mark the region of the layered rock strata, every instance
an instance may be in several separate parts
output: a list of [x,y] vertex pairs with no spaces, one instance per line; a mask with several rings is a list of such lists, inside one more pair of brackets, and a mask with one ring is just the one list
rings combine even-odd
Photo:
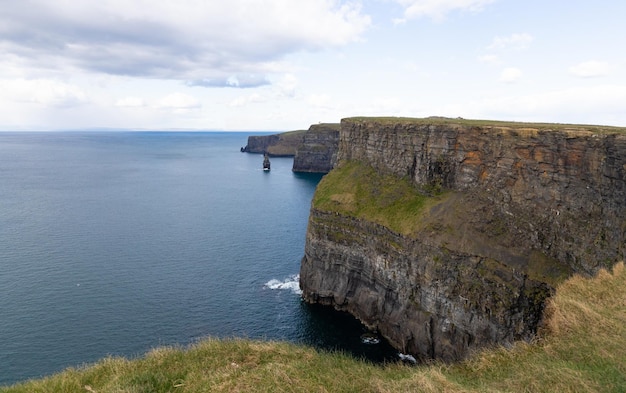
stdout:
[[355,195],[334,195],[338,209],[312,206],[300,276],[304,299],[349,311],[369,327],[377,330],[401,351],[426,359],[458,360],[477,348],[532,338],[540,322],[544,304],[558,282],[573,273],[589,275],[626,257],[626,130],[606,127],[487,122],[445,119],[355,119],[343,119],[339,136],[338,171],[347,163],[373,167],[377,173],[407,179],[418,192],[429,196],[422,210],[415,215],[415,224],[410,231],[393,230],[385,224],[339,208],[343,200],[354,201]]
[[293,172],[327,173],[336,165],[340,124],[326,123],[322,124],[312,125],[304,135],[303,142],[298,147],[294,157],[293,168]]
[[301,130],[299,131],[291,131],[278,134],[250,136],[248,138],[247,145],[241,150],[244,152],[262,154],[267,154],[271,156],[294,156],[296,153],[296,149],[303,143],[305,131]]

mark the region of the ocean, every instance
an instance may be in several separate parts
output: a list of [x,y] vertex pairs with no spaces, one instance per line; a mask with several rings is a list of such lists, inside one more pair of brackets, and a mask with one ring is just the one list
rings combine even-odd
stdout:
[[376,345],[364,343],[360,336],[367,330],[349,315],[302,303],[298,288],[298,275],[311,199],[321,175],[292,173],[292,158],[272,158],[272,171],[262,171],[262,156],[239,152],[251,134],[216,132],[0,132],[0,386],[95,362],[108,355],[135,358],[160,345],[188,345],[207,337],[285,340],[330,350],[339,350],[377,362],[395,359],[396,353],[384,341]]

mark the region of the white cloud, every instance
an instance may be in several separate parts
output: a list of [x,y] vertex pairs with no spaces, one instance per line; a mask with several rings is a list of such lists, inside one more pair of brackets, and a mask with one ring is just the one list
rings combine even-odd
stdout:
[[264,88],[261,93],[256,92],[246,95],[241,95],[230,102],[230,107],[239,107],[251,104],[263,103],[274,100],[288,99],[292,99],[296,98],[297,87],[298,85],[298,80],[296,76],[290,73],[289,73],[283,75],[271,84],[273,86]]
[[486,48],[490,50],[511,49],[524,49],[528,47],[533,40],[532,34],[524,33],[517,33],[507,36],[498,36],[493,39],[491,44]]
[[523,74],[521,70],[517,68],[513,67],[508,67],[501,71],[499,80],[502,82],[507,83],[513,83],[520,79],[521,78]]
[[116,101],[115,106],[120,107],[129,107],[133,108],[146,106],[145,105],[145,103],[143,99],[137,97],[129,96],[130,97],[125,97]]
[[290,73],[283,75],[281,79],[275,83],[275,84],[278,89],[280,96],[294,98],[296,95],[298,84],[298,80],[296,76]]
[[485,99],[461,106],[453,109],[467,117],[502,119],[522,121],[537,121],[571,123],[588,124],[606,124],[626,126],[623,119],[619,114],[623,108],[622,102],[626,102],[626,85],[598,85],[587,87],[577,87],[541,92],[529,95],[509,96],[502,96]]
[[87,95],[78,87],[61,81],[44,79],[15,79],[11,80],[0,80],[0,91],[5,100],[10,101],[39,104],[48,107],[68,107],[80,105],[87,102]]
[[245,106],[249,104],[255,104],[278,100],[292,100],[297,98],[297,94],[298,80],[296,76],[290,73],[286,73],[271,83],[272,86],[262,88],[255,92],[245,95],[239,96],[230,102],[230,107],[238,107]]
[[407,19],[417,18],[425,16],[437,20],[441,20],[449,13],[455,11],[467,11],[476,12],[480,11],[487,5],[497,0],[394,0],[399,4],[405,8],[404,15],[404,19],[398,19],[394,20],[395,24],[403,23]]
[[176,113],[185,113],[190,110],[197,109],[201,107],[201,103],[197,99],[192,96],[183,93],[177,92],[166,96],[160,99],[157,104],[157,108],[173,110]]
[[355,3],[332,0],[255,0],[204,1],[190,0],[171,1],[145,0],[126,1],[120,0],[103,0],[96,2],[88,0],[59,1],[34,0],[14,3],[0,12],[0,50],[6,59],[23,67],[65,73],[80,70],[107,74],[183,80],[193,85],[210,86],[253,87],[269,83],[266,75],[276,72],[282,58],[291,53],[305,50],[312,51],[343,45],[360,39],[361,35],[370,26],[370,18],[362,13],[360,7]]
[[487,55],[479,56],[478,61],[479,59],[479,62],[490,64],[498,64],[501,62],[499,56],[490,54]]
[[397,26],[406,24],[407,23],[407,19],[405,18],[393,18],[392,20],[392,24]]
[[259,87],[270,83],[269,79],[264,75],[246,74],[248,75],[233,75],[229,76],[224,79],[217,78],[211,79],[205,79],[188,81],[187,84],[190,86],[217,87],[226,87],[249,88]]
[[307,101],[309,105],[320,108],[330,108],[331,106],[331,102],[332,100],[330,96],[326,94],[313,94],[308,97]]
[[609,75],[610,67],[608,63],[599,61],[591,60],[593,61],[587,61],[576,65],[569,68],[569,71],[572,75],[583,78],[588,78],[604,76]]
[[238,97],[232,101],[231,100],[230,106],[235,107],[239,107],[247,105],[253,103],[259,103],[266,102],[268,98],[258,93],[253,93],[248,95]]

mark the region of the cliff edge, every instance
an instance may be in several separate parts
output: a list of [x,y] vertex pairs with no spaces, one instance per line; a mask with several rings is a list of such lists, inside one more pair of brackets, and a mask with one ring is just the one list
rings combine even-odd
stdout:
[[244,152],[262,154],[267,154],[271,156],[293,156],[296,154],[296,150],[302,143],[304,139],[305,130],[298,130],[275,134],[267,135],[249,136],[248,138],[247,145],[240,150]]
[[335,165],[337,160],[337,155],[339,140],[339,134],[340,124],[336,123],[323,123],[310,126],[309,130],[304,135],[303,140],[296,150],[292,170],[295,172],[328,173]]
[[555,285],[575,273],[589,276],[626,258],[626,130],[620,128],[572,125],[512,123],[453,119],[350,118],[341,121],[336,167],[320,183],[312,205],[300,278],[304,300],[345,309],[387,338],[394,346],[421,359],[459,360],[476,348],[531,339],[540,324],[546,299],[554,293]]

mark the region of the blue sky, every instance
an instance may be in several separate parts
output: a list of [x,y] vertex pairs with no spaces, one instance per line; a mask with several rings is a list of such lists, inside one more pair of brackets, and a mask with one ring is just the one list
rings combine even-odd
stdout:
[[0,0],[0,130],[30,130],[104,128],[230,130],[299,130],[319,122],[338,122],[341,118],[353,116],[441,116],[505,120],[600,124],[626,126],[626,2],[611,0],[584,1],[570,0],[374,0],[352,1],[324,0],[98,0]]

